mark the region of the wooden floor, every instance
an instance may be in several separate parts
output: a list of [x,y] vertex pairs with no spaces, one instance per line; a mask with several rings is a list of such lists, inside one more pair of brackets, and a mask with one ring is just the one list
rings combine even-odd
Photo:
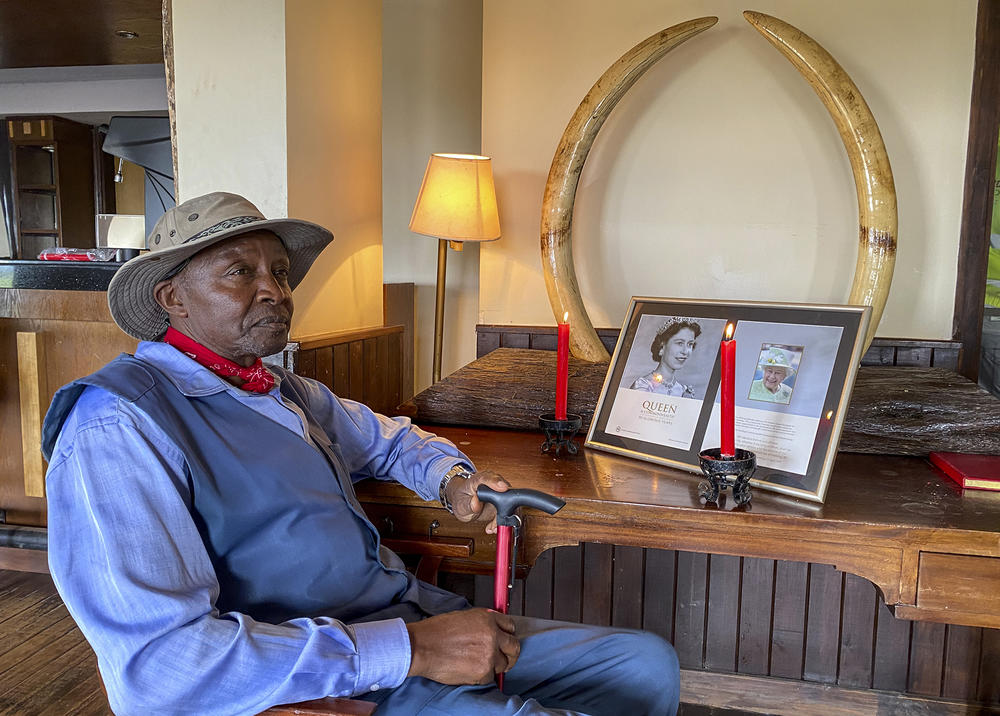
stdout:
[[[96,658],[59,597],[49,575],[26,572],[0,570],[0,716],[104,716],[111,713],[97,677]],[[678,716],[739,716],[746,712],[682,704]]]
[[48,574],[0,570],[0,716],[22,716],[103,715],[111,713],[99,684],[96,667],[96,658],[58,596]]

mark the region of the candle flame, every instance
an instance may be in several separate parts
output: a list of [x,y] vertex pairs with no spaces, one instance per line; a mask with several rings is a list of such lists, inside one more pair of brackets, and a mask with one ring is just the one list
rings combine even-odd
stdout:
[[732,339],[734,332],[735,328],[734,324],[730,322],[731,323],[727,323],[725,331],[725,339],[728,340]]
[[826,414],[826,419],[828,420],[832,419],[834,412],[833,410],[829,410]]
[[569,314],[568,311],[566,311],[563,316],[563,318],[562,322],[564,323],[568,322],[568,318]]
[[664,380],[661,374],[656,374],[653,376],[654,380],[658,383],[660,383]]

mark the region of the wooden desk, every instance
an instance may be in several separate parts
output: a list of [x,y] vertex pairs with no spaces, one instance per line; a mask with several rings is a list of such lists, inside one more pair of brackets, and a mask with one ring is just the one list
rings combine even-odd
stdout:
[[[750,511],[704,508],[697,498],[698,475],[583,448],[577,456],[558,459],[539,453],[540,433],[464,428],[435,428],[436,432],[458,444],[475,462],[478,469],[499,471],[516,486],[537,488],[565,498],[567,506],[551,518],[528,510],[520,560],[531,565],[541,552],[552,547],[591,542],[829,564],[872,581],[899,618],[982,627],[1000,627],[1000,493],[961,491],[922,459],[845,454],[839,455],[824,506],[755,489]],[[443,569],[483,573],[492,565],[496,543],[482,533],[482,526],[459,523],[435,503],[425,503],[400,485],[370,481],[358,485],[358,494],[373,521],[387,534],[428,533],[433,520],[441,523],[434,535],[471,538],[476,542],[472,559],[447,561]]]

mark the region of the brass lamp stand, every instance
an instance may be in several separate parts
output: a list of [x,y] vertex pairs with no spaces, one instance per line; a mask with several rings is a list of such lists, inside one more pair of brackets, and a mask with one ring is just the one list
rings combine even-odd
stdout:
[[438,247],[432,380],[435,384],[441,379],[447,253],[449,246],[460,252],[464,241],[490,241],[500,238],[500,227],[490,158],[484,156],[457,154],[431,154],[409,225],[410,231],[438,238]]

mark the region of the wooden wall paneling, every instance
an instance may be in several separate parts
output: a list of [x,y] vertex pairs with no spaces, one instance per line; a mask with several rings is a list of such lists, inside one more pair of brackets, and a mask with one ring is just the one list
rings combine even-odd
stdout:
[[316,379],[316,358],[315,351],[309,350],[300,350],[298,354],[298,359],[296,367],[296,373],[304,377]]
[[977,696],[979,701],[992,704],[1000,704],[1000,651],[1000,629],[986,629],[982,631],[981,658],[978,679]]
[[909,652],[910,636],[912,621],[897,619],[883,601],[882,596],[878,596],[876,612],[875,644],[872,687],[877,689],[897,691],[906,691],[909,663]]
[[315,379],[329,387],[333,385],[333,346],[325,346],[315,349],[313,352],[315,359]]
[[[516,579],[510,591],[510,607],[509,611],[511,614],[524,615],[526,606],[525,593],[526,585],[524,579]],[[492,594],[492,581],[491,583],[490,594]]]
[[542,350],[557,350],[558,335],[554,333],[532,333],[529,338],[530,348]]
[[673,642],[673,627],[674,603],[676,588],[676,570],[677,552],[672,550],[654,549],[647,549],[643,599],[643,628],[661,636],[669,641]]
[[362,341],[354,341],[348,344],[349,348],[349,392],[347,397],[353,400],[363,401],[364,391],[364,349]]
[[524,614],[528,616],[546,619],[551,619],[553,611],[553,550],[549,549],[540,554],[524,581]]
[[415,287],[413,283],[383,284],[383,325],[403,325],[403,331],[400,341],[399,360],[400,382],[400,396],[394,406],[414,396],[415,365],[414,361],[415,335]]
[[738,648],[737,671],[748,674],[765,675],[769,673],[769,657],[771,638],[774,591],[775,561],[770,559],[754,558],[744,558],[742,566],[742,581],[740,591],[739,637]]
[[805,679],[827,683],[835,683],[837,679],[839,631],[841,615],[841,599],[844,574],[827,565],[811,564],[810,569],[805,657],[803,674]]
[[906,690],[910,693],[932,696],[939,696],[942,688],[943,660],[945,624],[915,621],[912,626],[910,650],[910,665]]
[[958,366],[960,351],[956,349],[946,349],[938,348],[933,351],[931,366],[953,371],[958,373]]
[[742,558],[734,556],[713,554],[708,556],[707,615],[705,631],[704,664],[705,668],[724,671],[736,671],[739,624],[739,613],[741,566]]
[[583,623],[604,626],[609,626],[611,622],[611,600],[609,591],[606,586],[612,583],[613,548],[611,545],[586,543],[583,547],[584,560],[582,618]]
[[861,361],[861,365],[889,366],[895,365],[896,351],[895,347],[891,346],[880,346],[872,345],[862,357]]
[[490,575],[480,575],[478,574],[474,576],[474,599],[471,601],[474,607],[493,608],[493,577]]
[[579,546],[564,546],[554,548],[553,581],[553,618],[558,620],[579,623],[582,619],[583,561],[583,548]]
[[[983,631],[982,629],[958,625],[947,625],[945,642],[944,669],[941,696],[966,701],[974,701],[976,697]],[[1000,670],[996,676],[1000,679]]]
[[634,629],[642,629],[642,606],[644,563],[644,548],[629,546],[615,546],[613,554],[612,613],[612,626]]
[[530,333],[503,333],[501,336],[501,347],[516,348],[529,348],[530,342]]
[[349,344],[340,344],[333,347],[333,390],[336,395],[347,397],[350,393],[350,351]]
[[840,641],[839,673],[838,684],[870,688],[872,679],[872,663],[875,634],[875,616],[878,604],[877,591],[872,583],[852,574],[846,574],[844,586]]
[[708,555],[688,552],[678,552],[677,556],[674,631],[674,646],[682,667],[700,669],[704,667],[704,659],[708,562]]
[[391,375],[389,368],[388,350],[389,336],[385,335],[373,338],[374,372],[376,378],[373,387],[372,403],[379,406],[378,411],[384,413],[388,411],[387,407],[389,400],[390,386],[398,382],[398,376]]
[[404,379],[403,340],[402,336],[387,337],[387,348],[388,354],[386,359],[388,364],[387,373],[390,379],[387,383],[387,393],[386,405],[391,407],[394,414],[395,408],[405,400],[413,396],[405,393],[403,386]]
[[[861,364],[867,366],[902,366],[939,367],[956,371],[963,344],[960,340],[933,340],[898,338],[875,338],[867,352],[862,356]],[[477,359],[500,347],[516,347],[555,351],[556,343],[555,327],[548,326],[477,324],[476,328],[477,342]],[[596,332],[609,353],[614,351],[620,329],[600,328]]]
[[477,358],[480,358],[492,351],[500,347],[500,333],[492,332],[477,332]]
[[896,349],[896,355],[895,366],[904,366],[930,367],[933,349],[928,347],[915,347],[911,348],[905,347],[900,347]]
[[377,388],[380,378],[377,368],[376,338],[367,338],[362,341],[363,369],[363,384],[362,401],[369,405],[377,395]]
[[774,596],[769,673],[773,676],[794,679],[801,679],[803,674],[803,658],[805,638],[806,602],[808,582],[808,564],[778,560],[775,565]]

